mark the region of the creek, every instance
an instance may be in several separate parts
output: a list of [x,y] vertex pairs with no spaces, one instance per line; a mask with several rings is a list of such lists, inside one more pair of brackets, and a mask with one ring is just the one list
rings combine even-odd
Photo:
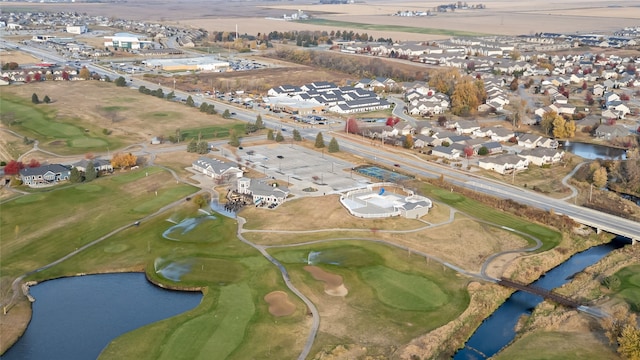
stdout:
[[[482,323],[467,342],[464,347],[455,354],[454,360],[486,359],[496,354],[507,345],[512,342],[516,335],[515,327],[521,316],[531,314],[533,310],[543,299],[536,295],[521,291],[516,291],[492,314]],[[610,252],[627,244],[623,238],[618,237],[608,244],[599,245],[574,255],[563,263],[552,269],[533,283],[533,285],[549,290],[559,287],[569,281],[575,274],[596,263]]]

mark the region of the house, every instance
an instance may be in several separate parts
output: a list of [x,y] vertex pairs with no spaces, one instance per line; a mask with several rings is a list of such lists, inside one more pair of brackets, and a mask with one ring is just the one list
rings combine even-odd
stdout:
[[523,134],[519,136],[518,137],[518,145],[527,148],[533,148],[537,147],[539,142],[542,138],[542,136],[526,133],[528,134]]
[[68,180],[70,176],[70,169],[60,164],[52,164],[33,168],[27,168],[21,169],[19,173],[22,183],[31,187],[37,187],[53,185],[61,181]]
[[536,148],[534,149],[526,149],[519,153],[518,155],[526,159],[531,163],[540,166],[547,164],[552,164],[557,163],[561,161],[564,155],[564,151],[555,149],[545,148]]
[[432,155],[439,157],[440,157],[451,160],[459,158],[461,153],[459,150],[452,147],[438,146],[436,146],[432,151]]
[[81,172],[85,174],[86,169],[90,162],[92,162],[96,172],[113,172],[113,168],[111,164],[110,160],[97,158],[92,160],[84,159],[79,161],[71,165]]
[[545,137],[543,137],[538,141],[537,145],[538,147],[542,147],[547,148],[554,149],[558,148],[559,144],[556,140]]
[[502,153],[503,149],[502,145],[498,142],[494,141],[489,141],[491,142],[486,142],[482,144],[481,143],[481,148],[484,147],[487,149],[489,154],[497,154]]
[[628,106],[621,101],[617,100],[619,101],[613,101],[609,102],[607,106],[609,111],[610,110],[617,114],[618,118],[620,119],[624,119],[625,115],[629,114],[630,110]]
[[610,140],[615,138],[628,136],[631,134],[628,129],[621,125],[610,125],[602,124],[595,130],[595,136],[602,139],[606,140]]
[[481,158],[478,163],[479,167],[485,169],[495,171],[501,174],[506,174],[515,171],[527,170],[529,163],[527,159],[511,154],[505,154],[491,157]]
[[255,205],[274,205],[276,206],[282,204],[286,199],[290,192],[288,188],[280,186],[272,186],[262,181],[251,179],[244,177],[240,177],[237,181],[237,191],[242,194],[248,194],[252,196]]
[[480,129],[480,126],[477,121],[467,120],[460,120],[455,123],[454,122],[454,126],[458,135],[467,134],[471,134],[475,131]]
[[216,180],[222,180],[234,177],[243,177],[243,171],[236,164],[206,157],[201,157],[192,163],[192,168],[197,171]]
[[593,95],[597,97],[603,96],[605,92],[605,86],[601,84],[595,84],[593,88]]
[[414,148],[422,148],[426,146],[432,146],[434,141],[437,140],[431,136],[420,134],[417,135],[414,135],[413,140],[414,138]]
[[497,142],[506,142],[510,140],[511,138],[515,137],[515,133],[511,130],[501,127],[493,127],[492,129],[491,127],[491,132],[490,137],[492,141]]

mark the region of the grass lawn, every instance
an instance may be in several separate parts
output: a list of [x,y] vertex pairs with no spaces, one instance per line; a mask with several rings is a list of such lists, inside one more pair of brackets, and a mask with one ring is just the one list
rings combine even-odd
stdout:
[[14,97],[3,95],[0,99],[0,106],[3,116],[10,116],[14,118],[15,123],[9,127],[13,130],[22,133],[31,138],[36,138],[41,144],[45,144],[57,141],[63,141],[76,153],[80,153],[90,151],[102,150],[108,147],[117,148],[123,144],[115,138],[111,138],[101,134],[98,129],[93,129],[94,131],[79,127],[77,123],[71,119],[58,119],[56,115],[56,111],[44,104],[36,105]]
[[244,135],[245,125],[243,124],[233,124],[229,126],[211,126],[195,128],[181,129],[181,133],[184,139],[198,139],[199,137],[202,139],[215,139],[228,137],[231,130],[233,130],[242,137]]
[[640,265],[633,265],[620,269],[615,275],[620,281],[620,285],[617,289],[617,296],[622,297],[631,307],[633,311],[640,312]]
[[526,360],[554,360],[595,359],[605,360],[606,359],[621,359],[618,354],[591,333],[573,332],[551,332],[537,331],[537,332],[529,334],[519,339],[494,357],[497,360],[515,359]]
[[[148,168],[149,176],[145,176],[145,171],[130,172],[124,175],[115,175],[99,178],[90,183],[73,185],[19,197],[2,204],[0,235],[0,262],[2,266],[2,276],[16,276],[49,263],[119,227],[133,222],[151,213],[160,207],[193,193],[195,188],[182,184],[176,184],[169,173],[158,168]],[[146,190],[150,187],[158,188],[158,196],[153,192]]]
[[[344,241],[337,243],[325,243],[289,248],[273,248],[268,251],[286,266],[295,285],[313,301],[323,315],[320,330],[312,353],[337,344],[356,344],[367,348],[367,355],[391,356],[390,349],[400,346],[415,337],[454,319],[468,306],[469,296],[466,290],[467,280],[438,264],[426,263],[423,258],[380,244],[354,241]],[[324,283],[315,279],[304,267],[310,263],[325,271],[342,277],[349,294],[343,297],[330,296],[324,292]]]
[[457,37],[458,36],[487,36],[488,34],[477,33],[473,32],[441,29],[392,25],[380,24],[369,24],[323,19],[318,18],[308,19],[309,20],[300,21],[301,23],[335,27],[338,28],[346,28],[366,30],[385,31],[389,31],[435,35],[444,35]]
[[[530,222],[518,217],[502,211],[494,209],[477,201],[468,198],[460,194],[453,192],[428,184],[423,184],[421,188],[424,194],[466,213],[476,218],[520,231],[536,237],[542,241],[544,245],[537,251],[542,252],[553,248],[559,244],[562,238],[560,233],[544,226]],[[525,239],[533,244],[529,238]]]

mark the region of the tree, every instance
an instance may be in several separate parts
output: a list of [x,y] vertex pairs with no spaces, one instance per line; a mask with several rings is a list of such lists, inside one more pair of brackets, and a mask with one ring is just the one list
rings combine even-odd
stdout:
[[518,78],[516,77],[515,76],[511,82],[509,87],[511,91],[516,91],[518,88]]
[[119,76],[114,82],[117,87],[125,87],[126,85],[126,80],[123,76]]
[[317,136],[316,137],[314,147],[317,148],[324,148],[325,146],[325,144],[323,138],[322,132],[318,132]]
[[190,107],[195,107],[195,103],[192,97],[191,96],[190,94],[186,100],[185,104]]
[[89,182],[95,179],[98,175],[94,165],[94,161],[88,161],[84,175],[85,181]]
[[240,142],[239,137],[235,130],[231,129],[230,131],[230,135],[229,144],[230,145],[234,147],[238,147],[240,146]]
[[174,91],[172,91],[166,95],[166,99],[169,100],[173,100],[176,96]]
[[540,126],[545,135],[549,135],[551,131],[553,128],[553,123],[556,117],[559,116],[556,112],[552,111],[551,111],[544,113],[540,122]]
[[113,168],[123,168],[135,166],[137,162],[137,157],[134,155],[130,153],[115,153],[112,158],[111,160],[111,164]]
[[91,74],[89,70],[86,66],[83,66],[79,72],[78,77],[84,80],[88,80],[91,78]]
[[276,133],[275,140],[277,142],[283,142],[285,140],[283,135],[282,135],[281,131],[279,131]]
[[51,101],[51,100],[48,95],[45,95],[44,99],[43,97],[43,101],[45,104],[49,104]]
[[256,125],[257,129],[263,129],[265,127],[264,124],[264,123],[260,114],[258,114],[256,118],[255,127]]
[[196,152],[199,154],[205,154],[209,152],[209,144],[205,141],[200,141],[199,143],[198,141]]
[[598,188],[602,188],[606,185],[608,176],[606,167],[601,167],[594,171],[592,179],[594,185]]
[[335,153],[340,151],[338,142],[336,138],[334,137],[333,136],[329,143],[328,150],[329,153]]
[[472,146],[470,145],[466,145],[463,150],[466,157],[472,157],[474,153],[474,150]]
[[414,140],[412,135],[411,134],[407,134],[404,139],[403,143],[403,147],[407,149],[412,149],[414,145]]
[[294,129],[293,132],[293,140],[296,141],[302,141],[302,138],[300,132],[296,129]]
[[454,86],[460,77],[460,73],[457,69],[453,68],[448,68],[444,69],[440,69],[433,71],[430,75],[429,82],[429,86],[433,88],[437,91],[445,94],[450,96],[453,92]]
[[488,148],[484,146],[482,146],[478,151],[478,155],[487,155],[489,152]]
[[476,113],[478,107],[481,103],[483,95],[479,88],[471,77],[466,76],[461,81],[457,82],[451,98],[452,106],[452,113],[461,116],[467,116]]
[[31,100],[33,104],[39,104],[40,102],[38,97],[36,93],[33,93],[32,96]]
[[345,132],[348,133],[353,134],[357,134],[360,132],[357,120],[354,118],[350,118],[346,121],[345,126]]
[[41,165],[38,160],[37,160],[34,158],[32,158],[29,162],[27,166],[30,168],[36,168],[41,166]]
[[553,136],[556,138],[565,138],[566,136],[565,131],[565,127],[566,121],[562,116],[558,115],[554,118],[552,125],[553,125]]
[[275,139],[274,132],[272,129],[269,129],[267,133],[267,140],[273,140]]
[[627,359],[634,360],[640,360],[640,329],[632,324],[627,324],[623,329],[621,335],[617,339],[619,346],[617,351]]
[[5,166],[4,171],[6,175],[16,175],[18,174],[20,170],[24,168],[24,164],[21,162],[14,160],[10,160]]
[[231,117],[231,114],[228,109],[225,109],[225,110],[222,115],[223,118],[227,119]]
[[195,139],[192,139],[187,146],[187,152],[192,153],[196,152],[197,150],[197,143]]
[[71,183],[79,183],[83,181],[84,179],[82,174],[77,168],[73,167],[70,171],[70,175],[69,180]]

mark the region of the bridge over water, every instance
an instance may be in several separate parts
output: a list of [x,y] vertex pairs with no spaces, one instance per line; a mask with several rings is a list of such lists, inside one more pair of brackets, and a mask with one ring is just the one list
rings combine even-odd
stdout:
[[553,301],[564,306],[577,309],[583,305],[574,300],[562,295],[556,293],[552,291],[541,288],[534,285],[526,284],[519,282],[503,278],[501,278],[497,283],[503,286],[527,292],[541,297],[545,299]]

